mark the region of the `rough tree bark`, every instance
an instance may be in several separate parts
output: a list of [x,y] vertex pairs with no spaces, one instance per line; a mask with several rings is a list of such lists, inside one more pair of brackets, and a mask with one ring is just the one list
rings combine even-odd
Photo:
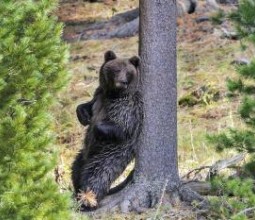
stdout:
[[136,164],[137,176],[147,182],[167,182],[167,186],[177,187],[180,182],[177,165],[177,126],[176,103],[177,97],[176,76],[176,10],[175,1],[171,0],[170,1],[164,0],[152,1],[140,0],[140,40],[141,72],[142,91],[144,100],[144,126]]
[[180,199],[190,202],[194,200],[203,201],[202,197],[181,184],[178,171],[177,150],[177,90],[176,61],[176,0],[156,0],[154,1],[140,0],[140,38],[139,51],[141,59],[141,85],[144,103],[144,122],[143,131],[141,136],[137,154],[136,161],[134,180],[132,184],[121,192],[102,202],[103,208],[111,208],[119,206],[123,212],[134,211],[140,212],[147,208],[155,206],[162,196],[171,201],[175,201]]

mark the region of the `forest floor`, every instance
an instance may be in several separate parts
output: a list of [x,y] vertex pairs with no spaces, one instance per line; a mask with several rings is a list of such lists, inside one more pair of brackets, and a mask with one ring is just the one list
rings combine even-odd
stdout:
[[[216,152],[214,147],[207,142],[206,135],[221,132],[227,127],[238,127],[242,126],[237,110],[240,101],[237,97],[232,103],[227,99],[226,78],[237,77],[235,66],[230,62],[241,57],[248,57],[253,53],[251,49],[242,53],[239,41],[221,37],[223,26],[213,25],[211,21],[199,22],[195,20],[205,14],[195,13],[178,19],[178,92],[178,99],[181,105],[178,106],[178,144],[179,166],[180,176],[195,168],[213,164],[218,160],[234,156],[235,152],[226,152],[220,153]],[[137,54],[138,48],[138,36],[122,39],[96,40],[82,41],[70,43],[70,61],[69,66],[71,78],[69,85],[65,92],[60,95],[60,103],[55,113],[57,117],[56,126],[58,137],[58,144],[61,153],[59,165],[56,169],[57,179],[63,190],[71,190],[70,167],[76,153],[81,147],[86,129],[77,121],[75,110],[78,104],[91,100],[94,91],[98,84],[98,73],[103,60],[103,55],[106,50],[113,50],[119,57],[130,57]],[[109,4],[97,3],[92,4],[83,2],[73,3],[62,3],[58,11],[59,20],[65,22],[87,20],[94,21],[109,18],[117,12],[122,12],[137,7],[139,1],[117,1]],[[154,209],[140,215],[127,215],[117,214],[101,217],[101,219],[184,219],[199,219],[190,207],[183,206],[177,207],[170,207],[162,204],[160,209]],[[83,219],[90,218],[83,214],[74,214],[73,219]],[[123,179],[130,169],[130,166],[121,178]],[[211,16],[216,12],[206,13]],[[211,219],[208,215],[205,219]],[[206,173],[201,173],[201,177]]]

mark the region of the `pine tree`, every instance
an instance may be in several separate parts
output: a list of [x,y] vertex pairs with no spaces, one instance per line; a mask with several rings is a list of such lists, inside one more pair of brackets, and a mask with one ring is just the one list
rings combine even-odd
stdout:
[[67,83],[68,75],[65,68],[65,64],[67,60],[67,48],[61,41],[62,25],[56,23],[57,19],[51,14],[57,5],[55,0],[18,0],[14,1],[8,0],[1,0],[0,9],[0,114],[0,219],[10,220],[23,219],[69,219],[69,202],[67,196],[59,193],[58,188],[53,179],[52,171],[56,164],[57,156],[54,146],[54,138],[53,125],[54,119],[50,110],[56,99],[57,92]]
[[[249,215],[254,216],[255,210],[254,208],[255,204],[254,186],[253,186],[255,174],[255,120],[255,58],[248,65],[237,67],[238,77],[235,79],[230,79],[227,81],[227,85],[230,97],[240,96],[242,100],[239,110],[241,118],[246,125],[244,129],[232,128],[221,134],[210,136],[209,140],[214,143],[219,151],[222,151],[228,149],[234,149],[240,152],[246,152],[250,155],[250,159],[244,166],[243,170],[245,174],[239,178],[229,180],[224,177],[213,181],[213,183],[218,189],[221,188],[222,192],[226,192],[226,196],[218,204],[221,208],[217,208],[217,212],[226,219],[251,219],[246,216]],[[245,44],[250,43],[255,45],[255,0],[242,0],[239,5],[238,9],[228,16],[235,24],[241,40],[243,48],[245,48]],[[231,194],[231,198],[227,196]],[[221,205],[223,204],[227,204],[227,206]],[[249,212],[244,211],[249,209]]]
[[[245,66],[239,66],[237,69],[238,75],[238,79],[230,79],[227,81],[227,85],[229,92],[230,97],[233,96],[242,96],[242,101],[241,105],[239,109],[240,115],[244,123],[247,125],[245,130],[235,129],[230,129],[226,132],[218,135],[213,136],[208,139],[215,143],[218,150],[223,150],[228,148],[235,149],[240,152],[248,152],[253,156],[255,149],[255,92],[255,59]],[[228,16],[236,23],[237,30],[243,43],[248,41],[255,45],[255,0],[244,0],[241,1],[238,9]],[[255,163],[255,157],[251,159],[251,163]]]

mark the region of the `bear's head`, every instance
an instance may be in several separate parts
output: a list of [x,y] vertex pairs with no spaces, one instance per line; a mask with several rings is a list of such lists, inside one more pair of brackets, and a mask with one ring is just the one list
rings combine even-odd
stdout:
[[100,85],[104,90],[105,92],[116,93],[120,94],[129,93],[137,88],[138,84],[138,77],[139,72],[138,68],[139,68],[140,61],[139,57],[135,56],[132,57],[128,59],[124,59],[118,58],[117,57],[113,51],[107,51],[104,56],[104,63],[102,66],[100,70],[100,75],[99,77]]

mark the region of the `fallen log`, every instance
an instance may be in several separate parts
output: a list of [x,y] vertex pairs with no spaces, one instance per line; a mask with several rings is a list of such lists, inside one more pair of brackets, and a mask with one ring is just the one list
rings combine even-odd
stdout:
[[[133,36],[137,34],[139,29],[139,10],[140,9],[136,8],[129,11],[122,13],[117,14],[108,20],[99,21],[95,22],[81,21],[77,22],[71,21],[65,23],[64,40],[68,41],[87,40],[100,40],[112,38],[122,38],[129,37]],[[182,16],[188,13],[193,13],[195,10],[197,5],[196,0],[182,0],[177,2],[177,12],[178,16]],[[65,33],[72,33],[71,35]]]
[[186,182],[183,182],[183,186],[184,185],[188,187],[192,190],[196,192],[201,195],[218,195],[218,193],[214,190],[213,189],[210,182],[194,181],[190,181]]

